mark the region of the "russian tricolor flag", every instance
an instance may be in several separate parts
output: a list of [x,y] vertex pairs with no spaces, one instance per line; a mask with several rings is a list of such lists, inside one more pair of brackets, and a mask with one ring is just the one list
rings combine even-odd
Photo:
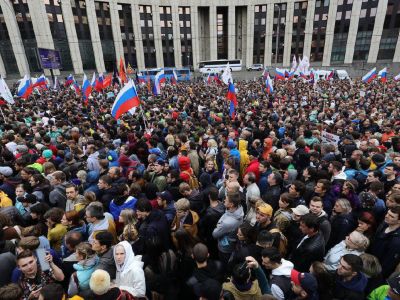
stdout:
[[386,83],[387,81],[387,69],[386,67],[384,68],[383,69],[379,71],[378,75],[380,76],[380,79],[382,83]]
[[112,116],[116,119],[120,119],[118,118],[123,114],[127,112],[131,109],[140,105],[140,101],[134,84],[132,80],[130,79],[126,85],[121,89],[116,98],[112,107],[111,112]]
[[156,82],[158,81],[159,84],[161,85],[161,84],[166,82],[166,78],[164,72],[164,70],[162,70],[158,72],[155,77]]
[[236,108],[238,104],[236,95],[234,83],[230,82],[229,81],[228,92],[226,96],[227,99],[230,100],[230,107],[229,114],[232,119],[236,118],[235,117],[235,106]]
[[302,72],[298,73],[300,74],[300,77],[307,80],[308,79],[306,75]]
[[74,82],[72,86],[76,93],[76,94],[80,96],[81,95],[81,91],[80,87],[75,79]]
[[284,71],[280,69],[276,68],[275,71],[275,79],[278,80],[284,80],[285,78],[285,71]]
[[327,77],[327,80],[333,79],[334,73],[334,71],[332,70]]
[[104,78],[103,73],[101,73],[100,72],[99,77],[96,81],[95,86],[95,88],[97,92],[101,92],[103,88],[103,84]]
[[153,90],[153,94],[155,95],[159,95],[161,91],[161,85],[163,82],[164,84],[166,79],[165,77],[164,70],[161,70],[156,74],[155,79]]
[[25,75],[23,79],[21,81],[18,87],[17,92],[17,96],[18,96],[24,99],[27,99],[32,92],[32,83],[30,77],[27,75]]
[[91,82],[91,87],[94,88],[95,88],[96,82],[96,76],[94,71]]
[[32,86],[32,88],[39,87],[43,87],[47,88],[47,81],[45,75],[41,75]]
[[367,73],[367,74],[362,77],[362,81],[365,83],[370,83],[375,77],[376,79],[377,74],[376,71],[376,67],[374,68]]
[[84,102],[87,106],[88,102],[88,98],[91,93],[92,89],[92,88],[91,84],[87,78],[86,74],[84,74],[82,86],[82,93],[84,101]]
[[268,94],[272,94],[274,92],[273,85],[272,81],[269,75],[267,75],[266,84],[267,92]]
[[69,86],[74,83],[74,77],[71,73],[66,79],[64,86],[67,86],[65,87]]
[[174,85],[176,85],[178,81],[178,77],[174,69],[173,71],[173,76],[171,78],[171,83]]
[[294,78],[295,71],[293,70],[294,71],[290,71],[288,74],[288,80],[290,80]]

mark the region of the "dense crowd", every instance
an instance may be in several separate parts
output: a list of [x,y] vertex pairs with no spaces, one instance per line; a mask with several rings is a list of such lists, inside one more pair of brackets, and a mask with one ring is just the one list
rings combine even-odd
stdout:
[[27,101],[17,99],[15,105],[1,106],[3,116],[0,131],[0,300],[120,299],[288,299],[399,300],[400,295],[400,142],[399,83],[392,81],[386,83],[343,80],[320,80],[315,85],[301,79],[275,81],[274,94],[268,96],[263,79],[235,82],[238,105],[234,119],[230,119],[226,85],[196,81],[163,86],[161,96],[152,96],[145,85],[138,89],[141,104],[134,114],[126,114],[118,121],[111,117],[110,110],[119,87],[115,86],[102,93],[93,92],[87,104],[69,88],[36,91]]

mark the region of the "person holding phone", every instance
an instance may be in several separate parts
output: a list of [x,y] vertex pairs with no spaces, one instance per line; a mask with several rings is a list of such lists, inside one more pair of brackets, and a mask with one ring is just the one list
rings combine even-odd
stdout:
[[24,300],[35,300],[39,298],[40,292],[43,287],[48,284],[51,283],[64,280],[64,275],[62,270],[54,264],[52,255],[46,251],[44,259],[48,264],[50,268],[46,271],[43,271],[40,267],[38,263],[38,259],[31,250],[25,250],[18,254],[17,259],[17,267],[21,270],[22,274],[18,282],[19,286],[23,289],[24,296],[23,297]]

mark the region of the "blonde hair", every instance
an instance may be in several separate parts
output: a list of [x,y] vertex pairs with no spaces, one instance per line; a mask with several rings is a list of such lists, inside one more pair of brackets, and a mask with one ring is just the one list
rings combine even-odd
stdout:
[[352,242],[356,247],[357,249],[355,250],[364,251],[368,248],[369,244],[369,239],[363,234],[357,231],[354,231],[350,233],[349,236],[352,235]]
[[207,143],[211,146],[208,147],[212,148],[210,147],[218,147],[218,146],[217,142],[213,139],[209,139]]
[[83,256],[84,260],[90,259],[91,258],[96,254],[95,251],[92,250],[92,247],[90,243],[88,242],[82,242],[76,246],[75,250],[78,254]]
[[187,211],[190,209],[190,204],[189,200],[185,198],[182,198],[178,200],[175,204],[175,206],[174,204],[176,210]]
[[122,235],[122,240],[127,240],[125,241],[131,242],[137,240],[139,235],[138,236],[138,232],[134,224],[129,224],[124,227]]
[[122,218],[124,225],[134,225],[137,223],[137,219],[134,210],[130,209],[123,209],[120,214],[121,219]]

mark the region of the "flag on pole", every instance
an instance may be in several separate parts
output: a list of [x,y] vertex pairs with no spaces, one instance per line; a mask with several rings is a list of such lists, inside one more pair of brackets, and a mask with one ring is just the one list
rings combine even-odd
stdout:
[[99,76],[97,80],[96,81],[95,86],[95,90],[100,93],[103,89],[103,85],[104,77],[103,73],[99,73]]
[[133,72],[134,72],[132,67],[131,66],[129,62],[126,70],[127,75],[128,74],[133,74]]
[[139,106],[140,102],[139,98],[137,94],[136,88],[132,80],[130,79],[126,85],[121,89],[116,98],[111,109],[111,113],[114,118],[117,119],[123,114],[127,112],[133,108]]
[[400,79],[400,73],[394,77],[395,82],[396,81],[399,81]]
[[124,62],[122,58],[123,57],[120,57],[119,70],[119,76],[122,84],[125,84],[123,83],[127,82],[127,77],[126,75]]
[[222,81],[227,85],[229,85],[230,82],[233,82],[231,71],[231,69],[229,65],[229,62],[226,67],[221,76]]
[[174,85],[176,85],[178,81],[178,77],[175,71],[175,68],[173,71],[173,76],[171,78],[171,83]]
[[377,75],[376,71],[376,67],[375,67],[362,77],[362,81],[365,83],[369,83],[373,81],[374,77],[375,79]]
[[59,84],[57,76],[55,76],[54,79],[54,83],[53,90],[58,90],[58,86]]
[[281,69],[277,68],[275,70],[275,79],[278,80],[284,80],[285,78],[285,71]]
[[386,83],[387,81],[387,69],[386,67],[384,68],[383,69],[379,71],[378,75],[380,76],[380,79],[382,83]]
[[81,94],[81,89],[79,85],[75,79],[74,82],[72,86],[75,91],[75,92],[79,97]]
[[29,97],[32,92],[32,83],[30,78],[29,75],[25,75],[23,79],[21,81],[17,89],[17,96],[18,96],[26,100]]
[[94,89],[96,84],[96,76],[94,71],[91,82],[92,89]]
[[230,106],[229,115],[233,120],[235,117],[235,108],[236,108],[238,104],[237,99],[235,88],[233,82],[229,82],[228,88],[228,92],[226,96],[227,99],[230,100]]
[[154,95],[159,95],[161,92],[161,85],[163,82],[164,84],[166,80],[165,76],[164,71],[163,69],[156,74],[154,83],[153,92]]
[[74,83],[74,76],[72,74],[68,74],[70,75],[66,78],[66,80],[64,84],[65,87],[67,87]]
[[211,77],[210,72],[207,77],[207,81],[206,79],[207,84],[210,84],[211,82]]
[[272,94],[274,91],[273,84],[271,79],[269,75],[267,75],[266,83],[267,91],[268,94]]
[[298,69],[301,74],[301,72],[304,73],[303,64],[302,59],[299,57]]
[[112,83],[113,78],[113,74],[111,74],[107,75],[104,79],[103,84],[103,89],[110,87]]
[[84,74],[82,86],[82,94],[84,101],[85,105],[87,105],[89,100],[89,95],[91,94],[92,88],[91,84],[87,78],[86,74]]
[[328,74],[327,79],[328,80],[334,79],[333,78],[334,74],[334,70],[330,70],[332,71]]
[[46,78],[44,74],[43,74],[32,84],[32,88],[39,87],[45,87],[47,88]]
[[12,94],[5,81],[1,76],[0,78],[0,97],[4,99],[7,103],[12,104],[14,104],[15,103]]

